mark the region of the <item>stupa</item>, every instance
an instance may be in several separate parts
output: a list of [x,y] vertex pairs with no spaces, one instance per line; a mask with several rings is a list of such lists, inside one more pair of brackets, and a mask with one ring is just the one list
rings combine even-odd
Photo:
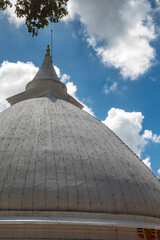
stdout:
[[7,99],[12,106],[0,113],[0,239],[80,239],[115,240],[160,239],[160,183],[155,175],[144,164],[112,131],[91,115],[82,110],[83,106],[75,99],[68,94],[66,87],[57,77],[48,48],[43,62],[38,72],[32,81],[27,84],[25,91]]

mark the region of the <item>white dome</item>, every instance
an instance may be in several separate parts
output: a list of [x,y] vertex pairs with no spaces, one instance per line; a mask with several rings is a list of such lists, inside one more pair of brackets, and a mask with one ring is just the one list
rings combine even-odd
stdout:
[[51,97],[43,97],[23,101],[16,104],[0,114],[0,131],[1,135],[0,156],[1,163],[0,176],[0,210],[20,210],[70,211],[131,214],[160,217],[160,185],[157,178],[154,175],[143,163],[115,134],[99,121],[87,113],[73,105],[62,100]]

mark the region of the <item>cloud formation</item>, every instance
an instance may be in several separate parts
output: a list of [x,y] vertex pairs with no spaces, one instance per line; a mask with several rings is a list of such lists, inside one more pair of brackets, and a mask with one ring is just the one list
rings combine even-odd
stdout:
[[34,66],[34,64],[30,62],[25,63],[19,61],[16,63],[5,61],[1,64],[0,69],[0,86],[1,84],[0,93],[0,101],[1,105],[0,109],[1,111],[4,110],[5,107],[9,106],[8,101],[7,103],[6,98],[21,92],[24,91],[25,87],[28,82],[32,80],[38,70],[38,68]]
[[105,65],[109,66],[113,66],[119,70],[124,78],[129,78],[133,80],[144,74],[152,65],[155,56],[155,52],[153,48],[149,43],[156,38],[154,22],[153,23],[151,12],[152,9],[148,0],[123,0],[119,1],[115,0],[110,1],[102,0],[100,2],[97,0],[82,0],[80,1],[70,0],[68,4],[68,9],[69,15],[65,19],[65,21],[74,19],[78,17],[83,24],[85,36],[88,42],[94,49]]
[[7,15],[7,18],[10,23],[13,24],[18,28],[25,23],[25,19],[23,18],[18,18],[16,14],[15,13],[15,7],[14,5],[16,4],[17,0],[11,0],[9,1],[13,4],[12,8],[8,7],[7,8],[4,12],[5,15]]
[[115,80],[111,85],[108,85],[107,82],[104,86],[103,92],[107,95],[108,94],[111,92],[115,92],[117,90],[118,84]]
[[69,80],[70,80],[70,76],[66,74],[63,74],[62,78],[61,79],[62,82],[65,83]]
[[142,160],[145,165],[150,169],[151,169],[151,166],[150,157],[145,158],[147,159]]
[[125,112],[124,110],[116,108],[112,108],[108,111],[108,115],[107,118],[103,121],[102,122],[106,125],[118,135],[139,157],[141,153],[142,136],[141,138],[140,133],[142,129],[142,122],[144,117],[143,116],[141,112]]
[[143,136],[144,139],[149,140],[150,140],[155,143],[160,143],[160,135],[154,134],[153,133],[151,130],[145,130]]
[[[153,134],[151,130],[146,130],[142,133],[142,125],[144,116],[143,116],[141,112],[127,112],[121,109],[116,108],[112,108],[108,111],[108,115],[107,118],[103,121],[102,122],[117,134],[134,152],[140,157],[145,148],[146,145],[150,142],[156,143],[160,143],[160,135]],[[149,167],[149,163],[150,159],[148,156],[144,161],[147,166],[147,163]]]

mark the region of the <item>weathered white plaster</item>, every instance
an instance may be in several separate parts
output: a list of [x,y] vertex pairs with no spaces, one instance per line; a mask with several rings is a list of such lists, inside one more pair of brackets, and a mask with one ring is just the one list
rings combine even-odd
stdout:
[[153,217],[160,217],[160,185],[158,180],[154,175],[128,147],[110,130],[104,125],[92,116],[73,105],[57,98],[49,97],[42,97],[22,101],[9,108],[0,114],[0,137],[1,141],[0,150],[0,157],[1,161],[0,170],[0,210],[50,210],[85,212],[128,214],[143,215]]

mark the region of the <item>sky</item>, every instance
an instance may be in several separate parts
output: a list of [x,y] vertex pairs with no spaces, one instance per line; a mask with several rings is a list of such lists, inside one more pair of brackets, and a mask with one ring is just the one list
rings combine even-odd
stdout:
[[[8,9],[4,12],[0,11],[0,111],[4,111],[9,105],[5,99],[23,91],[27,83],[33,79],[44,58],[46,47],[51,41],[51,29],[53,29],[53,62],[58,76],[62,82],[66,84],[68,93],[79,100],[84,106],[84,110],[96,117],[106,125],[120,137],[142,160],[154,173],[160,179],[160,0],[69,0],[67,8],[69,14],[58,23],[50,25],[39,31],[38,37],[33,37],[27,31],[25,24],[25,19],[18,19],[14,13],[14,9]],[[11,0],[14,4],[16,0]]]

